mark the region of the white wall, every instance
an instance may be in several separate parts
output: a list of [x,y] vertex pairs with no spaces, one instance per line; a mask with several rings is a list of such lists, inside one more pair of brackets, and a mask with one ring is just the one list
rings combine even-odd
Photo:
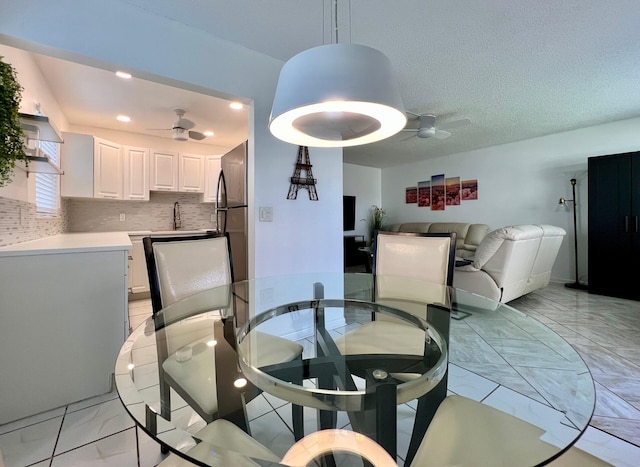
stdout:
[[[560,197],[571,198],[570,178],[577,178],[578,215],[579,275],[581,280],[587,280],[587,157],[640,150],[640,117],[588,128],[453,155],[383,170],[382,175],[382,204],[392,222],[423,221],[457,221],[489,224],[491,230],[508,225],[528,223],[557,225],[568,231],[553,270],[552,281],[574,281],[573,221],[571,208],[562,208],[557,204]],[[459,176],[463,179],[478,179],[479,200],[473,201],[462,201],[460,206],[449,206],[443,211],[432,211],[428,208],[405,204],[405,188],[442,172],[447,176]]]
[[[0,0],[0,41],[88,65],[114,69],[114,64],[125,66],[142,78],[173,85],[176,81],[203,87],[224,98],[244,98],[253,100],[254,123],[250,125],[248,170],[249,218],[249,276],[256,276],[317,270],[342,271],[342,151],[338,149],[310,150],[314,174],[318,181],[319,201],[310,202],[303,191],[294,202],[286,198],[298,148],[277,140],[269,133],[267,125],[278,75],[282,62],[127,4],[94,0],[61,0],[56,2]],[[273,222],[256,223],[258,206],[272,206],[274,214]]]
[[373,205],[382,206],[381,186],[382,178],[382,169],[361,166],[350,164],[344,164],[343,180],[344,188],[344,195],[356,196],[356,204],[355,230],[351,231],[346,231],[344,235],[363,235],[368,238],[367,222],[362,220],[367,218]]

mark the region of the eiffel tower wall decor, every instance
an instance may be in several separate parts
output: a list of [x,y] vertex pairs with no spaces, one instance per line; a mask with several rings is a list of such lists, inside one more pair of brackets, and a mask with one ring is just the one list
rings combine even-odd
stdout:
[[[310,162],[308,147],[306,146],[299,146],[297,160],[295,166],[293,175],[290,179],[290,186],[287,198],[293,200],[297,199],[298,190],[301,188],[308,189],[309,199],[316,202],[318,199],[316,188],[317,179],[313,178],[312,165]],[[304,178],[302,175],[302,171],[306,172]]]

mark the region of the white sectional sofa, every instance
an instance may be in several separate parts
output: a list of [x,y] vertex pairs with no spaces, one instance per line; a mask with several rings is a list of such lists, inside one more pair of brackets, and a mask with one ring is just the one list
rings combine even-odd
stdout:
[[551,271],[566,232],[563,228],[549,225],[514,225],[495,230],[486,235],[476,249],[475,256],[470,264],[456,267],[453,281],[454,287],[470,291],[489,298],[505,303],[533,291],[547,286],[551,277]]
[[477,224],[454,222],[412,222],[392,225],[388,230],[392,231],[409,232],[434,233],[441,233],[456,232],[457,236],[456,249],[456,257],[463,259],[473,259],[476,249],[489,230],[489,226],[485,224]]

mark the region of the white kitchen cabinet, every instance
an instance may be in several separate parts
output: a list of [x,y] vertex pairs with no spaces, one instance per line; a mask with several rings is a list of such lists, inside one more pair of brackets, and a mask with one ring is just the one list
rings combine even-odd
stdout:
[[129,270],[129,289],[130,293],[136,293],[149,292],[150,290],[145,254],[142,240],[144,236],[130,236],[132,246],[132,250],[130,251]]
[[178,153],[175,152],[152,149],[150,156],[150,191],[170,191],[174,192],[178,191],[178,172],[179,168]]
[[204,193],[204,156],[200,155],[183,153],[179,153],[179,165],[178,174],[179,180],[178,187],[179,185],[178,191],[183,192],[193,192]]
[[98,198],[136,200],[149,200],[149,149],[126,146],[90,135],[73,133],[63,133],[65,144],[61,145],[61,162],[64,173],[61,177],[61,197]]
[[63,132],[63,138],[65,142],[61,146],[61,168],[64,173],[61,177],[61,197],[69,197],[93,198],[94,192],[94,137],[90,135],[74,133]]
[[94,189],[93,198],[123,199],[123,170],[121,145],[99,138],[94,137],[94,171],[93,175],[94,185]]
[[205,161],[204,156],[195,154],[179,153],[169,151],[151,150],[150,163],[150,191],[157,191],[184,192],[203,193],[205,182],[204,173]]
[[221,156],[217,155],[204,156],[204,192],[201,201],[207,203],[214,203],[218,200],[216,198],[217,192],[217,184],[219,175],[221,168]]
[[122,150],[123,158],[123,199],[128,200],[132,200],[149,201],[149,149],[130,146],[123,146]]

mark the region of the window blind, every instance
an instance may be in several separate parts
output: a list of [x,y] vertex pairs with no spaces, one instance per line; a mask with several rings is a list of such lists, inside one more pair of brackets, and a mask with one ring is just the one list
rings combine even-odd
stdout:
[[[59,185],[60,177],[57,175],[40,173],[36,173],[36,179],[35,183],[36,187],[36,211],[39,213],[53,215],[58,213],[59,205]],[[59,144],[54,142],[40,141],[39,146],[41,151],[48,156],[55,165],[59,165]]]

